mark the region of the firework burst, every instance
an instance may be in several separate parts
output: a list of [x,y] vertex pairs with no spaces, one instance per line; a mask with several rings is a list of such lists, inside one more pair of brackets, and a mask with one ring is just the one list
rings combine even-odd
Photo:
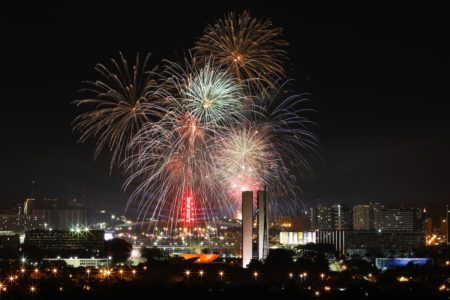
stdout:
[[284,66],[286,62],[287,54],[284,48],[289,44],[282,37],[283,29],[273,26],[270,20],[261,20],[253,17],[246,11],[240,14],[230,13],[212,25],[207,26],[202,37],[196,43],[194,49],[194,53],[196,57],[205,59],[212,57],[217,65],[226,67],[237,79],[246,83],[251,88],[253,92],[262,92],[266,91],[268,87],[272,89],[276,87],[276,81],[280,78],[286,78],[286,72]]
[[183,64],[166,61],[165,82],[166,88],[175,96],[178,107],[182,106],[184,110],[195,116],[196,120],[205,126],[210,127],[223,126],[243,118],[241,112],[242,103],[244,98],[242,86],[231,74],[219,67],[215,66],[214,62],[210,58],[200,64],[192,58],[190,60],[186,59]]
[[142,62],[138,53],[134,65],[130,66],[123,55],[119,52],[119,60],[111,59],[112,69],[98,63],[95,68],[100,77],[97,81],[84,81],[85,88],[80,91],[91,94],[88,98],[75,101],[76,106],[86,110],[74,119],[74,130],[81,132],[79,142],[84,142],[90,138],[97,138],[94,158],[98,156],[105,147],[112,153],[110,168],[122,161],[127,155],[126,150],[130,141],[143,125],[160,117],[164,110],[162,105],[163,101],[156,81],[148,66],[150,54],[146,55]]

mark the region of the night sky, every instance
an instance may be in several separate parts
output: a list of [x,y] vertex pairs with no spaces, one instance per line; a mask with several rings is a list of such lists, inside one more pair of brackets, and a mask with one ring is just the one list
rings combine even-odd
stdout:
[[131,4],[128,0],[119,6],[94,6],[80,3],[33,7],[25,6],[1,10],[0,15],[1,51],[0,84],[1,113],[0,122],[0,207],[15,205],[31,192],[31,180],[36,180],[37,195],[64,198],[72,193],[85,194],[92,203],[123,211],[127,196],[121,191],[122,177],[118,174],[109,175],[107,154],[93,161],[93,143],[77,144],[78,135],[72,132],[71,123],[77,112],[71,102],[77,99],[81,81],[96,79],[94,67],[97,62],[106,63],[120,51],[132,60],[136,52],[152,52],[152,62],[157,65],[161,58],[174,59],[188,49],[201,34],[205,25],[214,21],[226,12],[247,9],[255,16],[271,18],[274,24],[284,28],[289,47],[291,73],[298,91],[312,94],[308,107],[318,111],[310,117],[318,126],[312,130],[319,136],[324,158],[312,161],[314,175],[301,185],[305,193],[299,197],[310,205],[320,201],[348,204],[371,201],[381,202],[389,206],[410,205],[425,206],[436,212],[450,201],[450,121],[447,104],[450,100],[450,30],[450,11],[423,2],[421,6],[411,7],[373,6],[369,7],[310,5],[293,6],[299,1],[275,1],[266,5],[259,1],[234,3],[222,0],[222,8],[192,2],[180,6],[168,1],[165,7],[145,6],[142,1]]

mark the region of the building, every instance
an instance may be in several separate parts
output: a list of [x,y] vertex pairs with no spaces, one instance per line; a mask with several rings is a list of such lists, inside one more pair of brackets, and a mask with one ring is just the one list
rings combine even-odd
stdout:
[[333,228],[335,230],[351,230],[353,226],[352,225],[352,211],[348,208],[339,204],[332,206],[332,210]]
[[269,237],[268,226],[268,221],[267,202],[266,191],[257,191],[258,217],[258,255],[258,259],[264,259],[267,257],[269,249],[268,241]]
[[247,267],[253,257],[253,239],[252,241],[253,233],[253,191],[243,191],[242,194],[242,264],[243,268]]
[[367,204],[354,205],[353,209],[353,230],[373,230],[378,227],[379,219],[379,215],[380,211],[384,208],[381,204],[377,203],[371,203]]
[[443,239],[448,242],[447,238],[448,232],[447,220],[448,219],[445,218],[441,219],[441,221],[440,226],[441,224],[440,231],[441,235]]
[[331,207],[324,206],[320,205],[316,206],[318,207],[311,207],[310,212],[311,228],[309,229],[314,230],[332,230],[333,228],[333,215]]
[[426,235],[427,237],[432,235],[433,233],[433,227],[432,218],[429,218],[429,216],[426,220]]
[[24,203],[24,214],[27,215],[32,214],[34,207],[35,207],[36,199],[32,198],[27,198]]
[[432,259],[428,258],[376,258],[375,260],[375,264],[378,269],[382,271],[399,267],[404,267],[410,264],[418,265],[423,266],[432,263]]
[[353,230],[373,230],[373,222],[374,224],[373,216],[373,212],[371,206],[368,204],[362,204],[360,205],[355,205],[353,208]]
[[284,231],[280,232],[280,237],[279,241],[282,246],[289,246],[294,247],[292,246],[304,245],[310,243],[316,243],[316,231],[296,232],[289,232]]
[[61,230],[68,229],[75,226],[80,225],[86,225],[87,223],[86,214],[86,210],[82,207],[72,207],[68,206],[70,207],[65,207],[57,209],[57,220],[58,220],[57,224],[54,228],[60,229]]
[[71,230],[30,230],[25,233],[25,237],[24,246],[29,247],[37,248],[44,251],[57,252],[62,252],[64,253],[74,251],[74,252],[81,251],[95,252],[98,253],[104,250],[104,230],[90,230],[78,228]]
[[382,209],[379,213],[378,223],[376,230],[385,231],[416,231],[420,229],[418,217],[416,211],[412,209]]
[[316,234],[316,243],[321,244],[330,244],[334,246],[336,251],[341,254],[345,254],[346,252],[346,231],[342,230],[319,230]]
[[29,230],[41,229],[45,229],[45,222],[43,216],[35,215],[29,215],[7,214],[2,214],[0,217],[0,231],[8,231],[13,232],[18,234],[22,234]]
[[425,232],[403,231],[393,231],[389,232],[383,231],[359,231],[351,230],[347,231],[341,230],[329,230],[325,231],[318,231],[316,234],[316,242],[322,244],[332,244],[339,253],[351,256],[357,254],[361,256],[365,256],[371,252],[381,252],[390,254],[398,252],[406,252],[425,247]]
[[43,261],[51,263],[59,262],[64,261],[67,265],[75,268],[82,267],[91,267],[93,268],[108,267],[111,262],[108,258],[83,258],[71,257],[69,258],[44,258]]
[[446,222],[445,235],[447,239],[447,244],[450,244],[449,234],[450,230],[450,206],[448,205],[446,205]]
[[0,231],[0,250],[1,252],[5,251],[11,253],[17,254],[19,250],[20,244],[20,239],[19,235],[14,232],[8,231]]

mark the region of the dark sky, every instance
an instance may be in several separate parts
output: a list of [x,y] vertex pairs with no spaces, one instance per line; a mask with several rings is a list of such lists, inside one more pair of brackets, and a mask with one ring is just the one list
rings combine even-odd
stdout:
[[447,105],[450,99],[450,82],[449,11],[423,2],[421,6],[357,6],[298,5],[300,1],[238,2],[222,1],[222,8],[201,2],[178,5],[170,0],[162,7],[142,1],[132,3],[127,1],[119,5],[65,4],[32,7],[24,5],[0,11],[1,57],[0,178],[0,200],[3,207],[14,204],[30,192],[32,179],[36,180],[38,194],[65,198],[71,193],[86,193],[91,202],[122,210],[127,197],[121,190],[122,179],[117,174],[109,177],[107,155],[93,162],[93,144],[76,144],[77,135],[72,133],[70,124],[77,112],[70,103],[77,98],[81,80],[96,79],[93,67],[98,62],[106,63],[121,50],[130,58],[137,52],[153,52],[153,63],[157,64],[161,58],[172,58],[191,47],[196,38],[201,35],[204,25],[215,20],[228,11],[249,9],[253,15],[271,18],[274,24],[285,28],[285,37],[291,44],[289,48],[293,77],[299,92],[312,93],[310,107],[318,111],[312,118],[319,125],[314,130],[320,138],[324,159],[313,161],[315,177],[303,183],[303,198],[308,205],[319,199],[351,204],[357,202],[378,201],[394,207],[401,204],[426,206],[436,211],[450,200],[450,121]]

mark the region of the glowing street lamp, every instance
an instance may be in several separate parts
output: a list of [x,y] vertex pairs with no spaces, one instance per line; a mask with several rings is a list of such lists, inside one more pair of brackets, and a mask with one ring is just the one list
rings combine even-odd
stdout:
[[258,275],[258,272],[255,271],[253,274],[253,276],[255,280],[256,281],[258,277],[259,273]]
[[225,272],[221,271],[219,273],[220,280],[222,281],[223,279],[224,273]]
[[326,274],[322,273],[320,275],[322,282],[324,279],[325,275]]
[[290,273],[289,274],[289,278],[292,279],[294,274],[292,272]]
[[204,274],[204,271],[202,270],[200,270],[199,273],[200,278],[202,278]]
[[35,292],[36,294],[37,288],[33,285],[31,285],[29,288],[30,293],[34,294]]
[[89,268],[88,270],[87,268],[86,273],[88,277],[88,280],[90,275],[91,270]]

